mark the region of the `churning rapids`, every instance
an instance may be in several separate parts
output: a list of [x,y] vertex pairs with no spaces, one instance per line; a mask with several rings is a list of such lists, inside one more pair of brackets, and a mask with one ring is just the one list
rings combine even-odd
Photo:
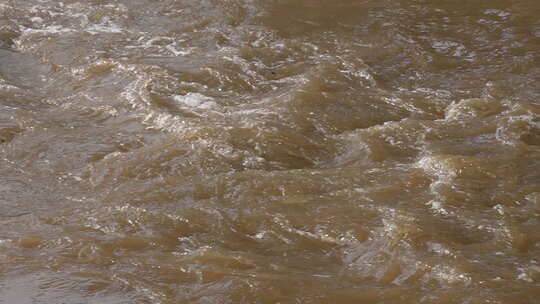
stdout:
[[540,303],[540,4],[539,0],[88,0],[0,0],[0,303],[314,303],[471,303]]

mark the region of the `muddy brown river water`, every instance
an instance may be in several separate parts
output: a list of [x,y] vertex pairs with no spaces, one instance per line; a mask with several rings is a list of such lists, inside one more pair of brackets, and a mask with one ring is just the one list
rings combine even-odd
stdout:
[[540,2],[536,0],[157,0],[0,0],[0,302],[5,304],[230,303],[328,303],[435,304],[540,303]]

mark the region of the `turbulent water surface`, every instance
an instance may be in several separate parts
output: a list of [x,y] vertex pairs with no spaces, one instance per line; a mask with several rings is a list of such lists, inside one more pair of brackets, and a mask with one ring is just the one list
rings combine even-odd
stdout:
[[540,293],[540,4],[537,0],[133,0],[0,0],[0,303],[470,303],[539,303]]

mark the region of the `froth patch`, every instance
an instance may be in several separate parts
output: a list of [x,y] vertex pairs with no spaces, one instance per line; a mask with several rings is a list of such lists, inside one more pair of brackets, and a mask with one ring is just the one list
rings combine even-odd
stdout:
[[197,93],[189,93],[185,95],[176,95],[172,98],[177,102],[178,102],[180,106],[191,108],[208,109],[215,108],[217,105],[213,99],[204,95]]
[[482,118],[498,114],[506,108],[499,102],[494,100],[482,98],[475,98],[471,99],[462,100],[456,103],[452,103],[446,110],[446,120],[460,120],[467,119]]
[[427,174],[440,178],[440,179],[449,180],[457,176],[459,170],[456,166],[452,164],[451,158],[440,155],[433,155],[422,157],[417,163],[417,167],[424,169]]

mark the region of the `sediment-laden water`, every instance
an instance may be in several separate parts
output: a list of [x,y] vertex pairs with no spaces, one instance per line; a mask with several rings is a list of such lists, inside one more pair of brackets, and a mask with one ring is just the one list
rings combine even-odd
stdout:
[[158,0],[0,0],[0,303],[434,303],[539,303],[540,287],[540,3],[536,0]]

